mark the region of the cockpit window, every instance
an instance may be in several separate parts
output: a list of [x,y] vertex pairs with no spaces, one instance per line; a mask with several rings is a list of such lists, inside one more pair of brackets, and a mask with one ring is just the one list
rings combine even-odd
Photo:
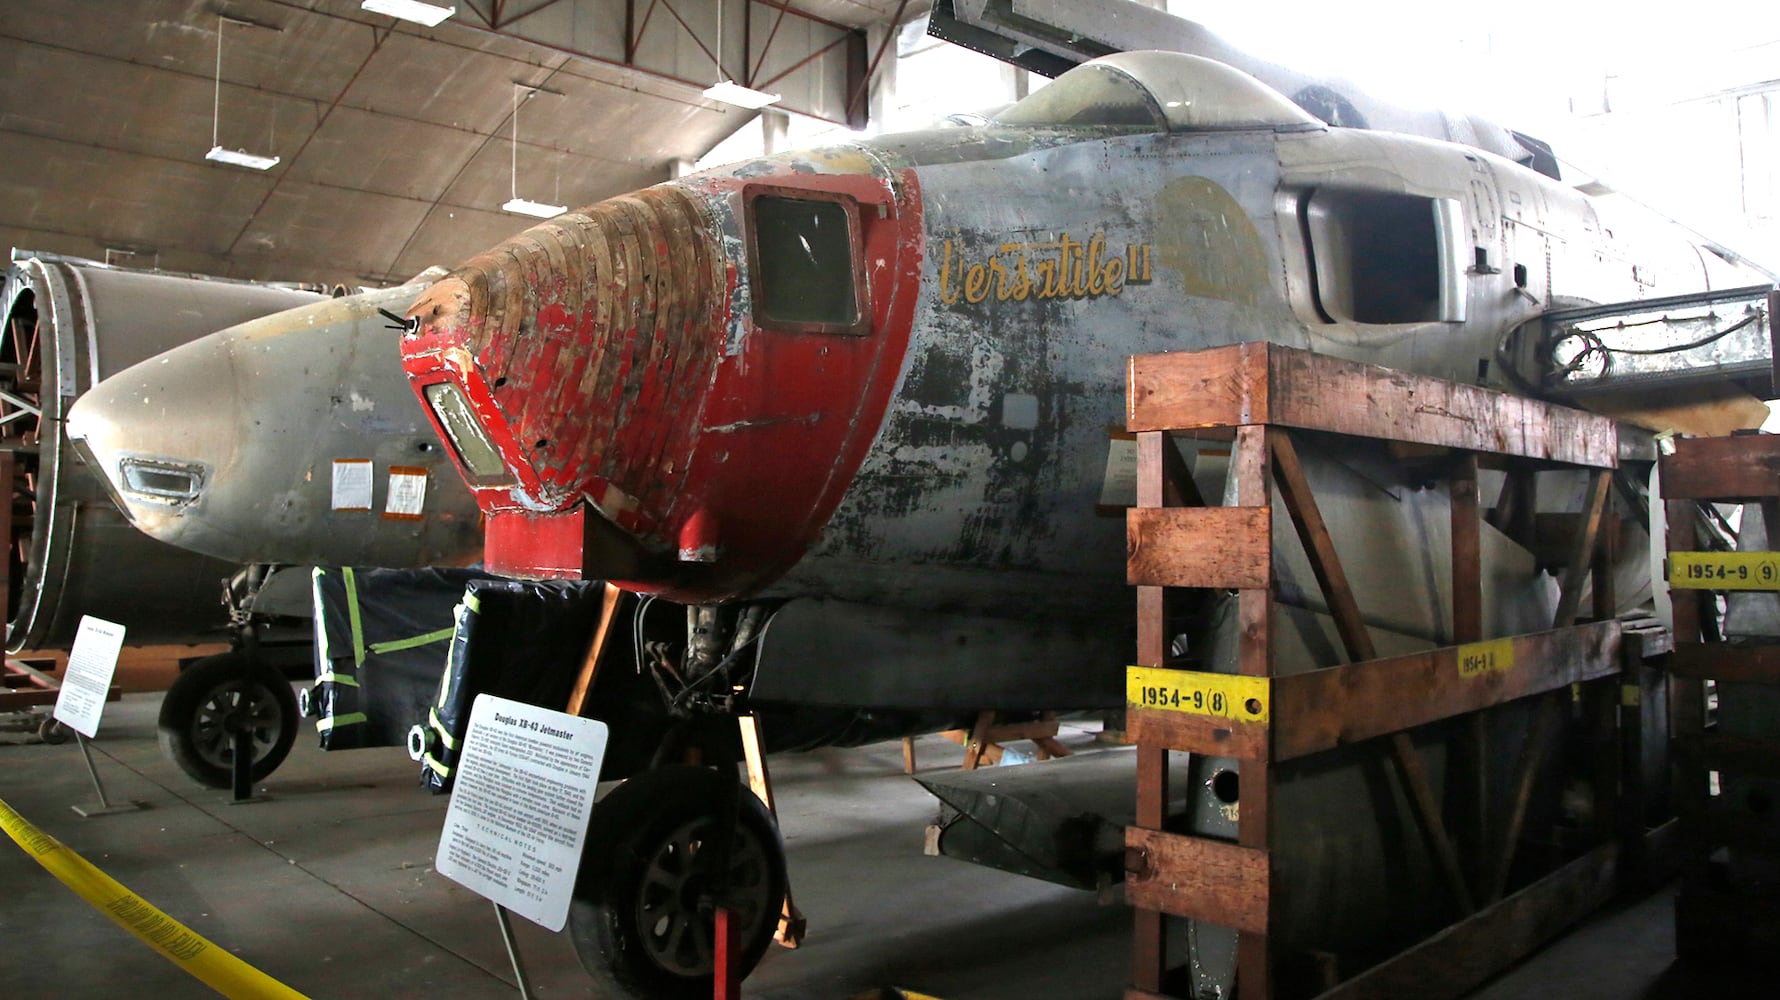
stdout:
[[1325,128],[1325,124],[1261,81],[1224,63],[1188,53],[1146,51],[1111,54],[1070,69],[1048,85],[995,117],[999,123],[1026,125],[1125,127],[1142,131],[1191,132],[1258,129],[1297,131]]
[[762,326],[800,332],[865,333],[866,325],[861,303],[863,297],[856,205],[851,198],[819,192],[767,193],[756,191],[749,200],[751,289],[756,323]]
[[1086,65],[1069,72],[999,114],[996,120],[1004,124],[1067,126],[1121,126],[1164,132],[1168,121],[1146,89],[1122,71],[1108,66]]

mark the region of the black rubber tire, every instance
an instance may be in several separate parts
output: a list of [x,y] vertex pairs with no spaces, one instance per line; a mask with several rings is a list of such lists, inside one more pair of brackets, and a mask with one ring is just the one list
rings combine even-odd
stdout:
[[53,745],[65,744],[71,737],[73,730],[63,724],[52,716],[48,716],[40,723],[38,731],[39,738],[46,744]]
[[582,965],[596,984],[595,996],[644,1000],[675,1000],[710,997],[714,991],[710,951],[714,936],[714,911],[687,905],[698,893],[700,874],[689,877],[675,859],[686,857],[716,822],[713,813],[728,792],[737,796],[737,831],[732,844],[730,874],[739,879],[733,899],[741,922],[739,957],[743,977],[755,967],[773,939],[786,890],[784,847],[775,823],[758,798],[737,782],[733,771],[694,766],[669,766],[639,773],[613,791],[593,809],[569,916],[570,935]]
[[254,720],[252,780],[264,780],[282,763],[294,743],[299,722],[296,699],[289,682],[278,671],[233,651],[199,659],[183,671],[164,696],[158,719],[158,734],[162,752],[194,780],[210,788],[227,789],[232,787],[233,742],[224,720],[228,713],[246,707]]

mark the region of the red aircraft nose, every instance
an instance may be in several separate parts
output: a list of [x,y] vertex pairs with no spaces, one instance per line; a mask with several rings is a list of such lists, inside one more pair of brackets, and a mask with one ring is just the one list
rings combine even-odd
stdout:
[[791,172],[665,184],[558,217],[473,258],[430,289],[409,311],[419,326],[404,341],[404,365],[489,519],[485,557],[490,569],[516,576],[614,578],[682,600],[718,600],[756,590],[796,562],[832,513],[877,432],[906,347],[919,272],[918,203],[910,177]]

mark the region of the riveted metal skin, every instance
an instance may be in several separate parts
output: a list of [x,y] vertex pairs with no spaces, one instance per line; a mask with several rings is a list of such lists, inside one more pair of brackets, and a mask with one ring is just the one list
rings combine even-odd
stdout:
[[[1290,104],[1258,93],[1240,118],[1205,114],[1203,129],[1175,118],[997,122],[872,139],[734,164],[584,208],[533,228],[463,265],[416,302],[403,361],[418,390],[446,381],[460,387],[500,453],[503,477],[470,483],[489,520],[488,565],[512,575],[601,577],[688,603],[803,597],[935,613],[987,614],[1083,628],[1125,610],[1122,521],[1095,513],[1113,493],[1127,356],[1263,340],[1468,383],[1498,381],[1509,337],[1561,296],[1610,302],[1736,281],[1676,235],[1636,236],[1639,227],[1549,177],[1476,148],[1405,135],[1323,127],[1296,110],[1271,123],[1264,109]],[[866,321],[855,328],[794,329],[765,322],[755,291],[764,267],[753,204],[783,190],[846,202],[857,258],[852,275]],[[1159,109],[1157,94],[1190,94],[1207,61],[1169,53],[1125,53],[1070,72],[1125,77]],[[1401,289],[1385,279],[1400,272],[1417,278]],[[1217,86],[1241,89],[1224,66]]]

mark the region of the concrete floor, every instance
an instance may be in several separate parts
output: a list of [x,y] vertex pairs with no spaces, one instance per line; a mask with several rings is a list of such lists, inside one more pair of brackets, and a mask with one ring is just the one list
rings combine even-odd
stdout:
[[[417,789],[415,765],[397,748],[323,754],[306,733],[283,767],[263,783],[267,801],[231,806],[226,793],[199,788],[162,757],[155,738],[156,694],[131,694],[111,706],[93,750],[109,797],[145,803],[142,811],[82,820],[68,807],[96,801],[77,746],[29,744],[24,736],[0,734],[0,799],[149,901],[266,973],[311,997],[505,997],[518,995],[489,903],[431,870],[446,800]],[[920,853],[924,828],[936,812],[933,800],[902,774],[900,746],[894,744],[783,756],[772,762],[796,899],[810,922],[809,940],[796,952],[773,948],[746,986],[756,1000],[838,1000],[872,988],[897,986],[952,1000],[1030,997],[1112,1000],[1122,995],[1129,951],[1129,910],[1097,904],[1092,895]],[[0,996],[16,999],[118,996],[124,991],[161,998],[214,995],[84,904],[5,839],[0,837]],[[1478,1000],[1548,997],[1619,999],[1694,996],[1673,978],[1670,898],[1662,894],[1608,912],[1483,989]],[[537,997],[587,996],[589,990],[568,940],[515,917],[515,931]],[[930,736],[918,744],[925,765],[956,761],[959,748]],[[1087,750],[1093,734],[1065,729],[1065,742]]]

